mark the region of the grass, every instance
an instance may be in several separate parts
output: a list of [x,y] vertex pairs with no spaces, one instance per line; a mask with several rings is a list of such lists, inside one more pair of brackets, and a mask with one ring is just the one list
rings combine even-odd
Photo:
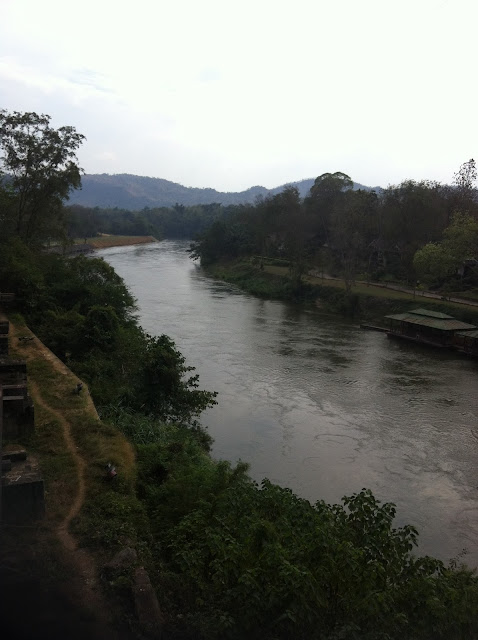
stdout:
[[[109,235],[102,235],[100,236],[86,238],[86,243],[89,244],[98,249],[107,248],[117,246],[126,246],[150,243],[158,241],[152,236],[131,236]],[[84,244],[85,239],[75,238],[75,244]]]
[[[85,462],[84,474],[86,493],[84,505],[79,515],[72,523],[74,534],[79,536],[82,545],[94,548],[100,564],[109,559],[117,547],[127,543],[133,545],[147,534],[148,526],[142,515],[142,508],[135,496],[136,478],[136,467],[133,449],[127,440],[117,429],[100,421],[84,386],[84,391],[80,394],[73,392],[79,379],[47,350],[32,342],[20,345],[14,337],[11,341],[10,353],[13,358],[26,359],[29,384],[38,390],[45,406],[39,402],[35,402],[35,431],[28,441],[21,443],[38,457],[45,483],[46,505],[46,517],[41,526],[49,529],[51,534],[67,514],[78,487],[77,465],[74,458],[66,446],[62,425],[59,416],[68,422],[77,452]],[[117,467],[118,475],[114,482],[106,482],[105,466],[109,461]],[[33,335],[26,327],[17,325],[18,334]]]
[[[43,525],[48,528],[52,528],[67,516],[70,504],[70,497],[75,490],[77,482],[75,472],[75,463],[71,454],[66,450],[62,427],[55,414],[39,404],[35,404],[35,428],[31,436],[17,443],[24,446],[39,459],[43,478],[45,483],[45,497],[46,517]],[[56,381],[52,375],[47,363],[37,360],[28,363],[29,383],[41,380],[44,387]],[[23,359],[23,350],[10,348],[11,357]]]
[[449,294],[446,294],[451,297],[455,297],[469,299],[473,301],[478,301],[478,293],[476,289],[472,290],[462,291],[457,292],[453,292]]
[[292,302],[313,303],[324,310],[354,318],[362,322],[381,323],[386,315],[405,312],[417,307],[430,307],[437,311],[447,313],[465,322],[478,325],[478,310],[476,306],[423,297],[417,291],[415,295],[386,287],[363,283],[356,284],[350,293],[346,292],[344,281],[337,279],[324,279],[308,275],[303,277],[303,286],[298,288],[293,286],[288,267],[277,265],[265,265],[262,270],[248,259],[210,265],[205,268],[211,276],[234,284],[245,291],[263,298],[278,299]]
[[[369,296],[391,300],[396,300],[411,301],[422,304],[443,305],[443,301],[435,298],[425,298],[417,291],[416,295],[391,289],[381,286],[377,286],[372,283],[368,285],[360,283],[353,286],[351,292],[361,296]],[[313,285],[317,285],[339,289],[345,291],[345,283],[341,280],[323,279],[318,277],[308,276],[304,276],[304,281]],[[265,266],[265,272],[281,277],[288,276],[289,271],[287,267],[273,266]],[[446,301],[446,306],[461,310],[468,310],[470,305]]]

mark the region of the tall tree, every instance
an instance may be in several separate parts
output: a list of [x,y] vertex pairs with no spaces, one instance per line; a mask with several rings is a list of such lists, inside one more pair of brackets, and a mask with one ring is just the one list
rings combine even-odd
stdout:
[[44,114],[40,115],[33,112],[8,112],[2,108],[0,112],[0,172],[5,173],[3,181],[14,196],[14,203],[8,210],[8,227],[16,235],[29,244],[37,244],[52,236],[60,236],[63,231],[63,203],[68,197],[71,189],[79,188],[81,183],[81,170],[77,163],[76,151],[85,138],[69,125],[55,129],[50,126],[50,116]]
[[272,205],[276,212],[278,228],[278,235],[285,255],[290,262],[290,273],[294,288],[299,288],[301,285],[302,276],[306,269],[306,257],[307,241],[310,234],[308,219],[301,202],[300,196],[297,187],[291,186],[287,186],[283,191],[272,198]]
[[383,229],[383,241],[388,253],[389,268],[398,278],[412,281],[416,278],[413,266],[413,258],[417,250],[427,243],[439,241],[448,220],[448,212],[447,191],[438,183],[426,181],[416,182],[412,180],[407,180],[397,186],[391,186],[384,190],[382,197]]
[[365,271],[367,264],[367,259],[370,253],[370,245],[378,236],[377,196],[374,191],[370,192],[359,190],[357,191],[349,191],[336,204],[332,213],[330,235],[330,250],[336,267],[343,277],[347,292],[350,291],[352,286],[355,282],[356,275],[361,265]]
[[353,181],[349,176],[340,172],[322,174],[316,178],[304,203],[306,210],[314,216],[316,223],[316,234],[319,244],[329,243],[330,226],[332,214],[334,208],[345,193],[353,189]]
[[454,175],[453,184],[455,185],[457,198],[456,207],[459,210],[463,212],[472,212],[477,210],[476,201],[476,190],[475,185],[477,178],[477,171],[474,159],[470,159],[470,160],[462,164],[459,170]]

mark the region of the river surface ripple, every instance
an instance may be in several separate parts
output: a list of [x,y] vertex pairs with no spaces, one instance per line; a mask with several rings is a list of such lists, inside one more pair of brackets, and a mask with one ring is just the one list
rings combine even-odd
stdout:
[[448,560],[466,549],[463,559],[469,566],[478,566],[478,361],[387,338],[385,334],[360,330],[357,325],[337,316],[277,301],[265,301],[241,292],[236,287],[208,278],[186,253],[188,243],[167,240],[151,245],[112,248],[99,252],[125,281],[138,302],[140,323],[149,334],[168,334],[200,376],[201,388],[218,391],[218,405],[204,413],[202,421],[214,439],[213,456],[236,462],[239,458],[250,463],[250,475],[259,482],[265,477],[314,502],[320,498],[332,503],[367,486],[381,500],[397,503],[396,525],[413,524],[420,532],[419,552]]

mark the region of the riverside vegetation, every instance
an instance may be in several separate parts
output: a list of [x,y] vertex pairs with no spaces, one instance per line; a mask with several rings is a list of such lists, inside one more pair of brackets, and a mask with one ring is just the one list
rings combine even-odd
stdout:
[[397,186],[391,186],[379,193],[352,189],[352,180],[344,173],[324,174],[317,178],[307,197],[300,199],[297,187],[288,187],[281,193],[236,210],[233,214],[217,220],[198,236],[191,249],[192,257],[199,258],[205,267],[227,262],[255,258],[256,266],[262,269],[265,264],[285,264],[289,271],[287,296],[300,298],[308,294],[303,277],[310,269],[342,278],[346,292],[351,293],[356,281],[402,283],[412,288],[423,286],[442,291],[445,297],[458,292],[476,299],[478,290],[478,207],[475,188],[476,172],[474,159],[460,166],[451,187],[425,181],[419,182],[407,181]]
[[[137,547],[141,562],[148,566],[165,618],[164,636],[174,638],[263,638],[274,640],[293,638],[342,639],[466,639],[478,637],[478,577],[455,560],[446,565],[437,559],[414,555],[418,534],[412,526],[394,527],[395,506],[379,503],[366,488],[332,506],[319,500],[315,505],[266,480],[259,485],[248,477],[246,464],[215,461],[208,455],[210,439],[198,420],[202,411],[216,401],[214,392],[200,390],[198,378],[168,336],[150,337],[136,324],[134,301],[120,278],[102,259],[80,256],[68,259],[40,251],[46,233],[50,238],[53,228],[40,218],[49,215],[47,206],[25,208],[20,225],[11,225],[18,213],[20,190],[11,182],[1,190],[0,280],[3,289],[16,292],[18,309],[42,340],[78,375],[88,383],[103,420],[75,427],[75,437],[90,459],[95,460],[95,430],[112,439],[118,429],[134,444],[137,454],[136,472],[106,490],[92,489],[72,527],[85,546],[105,556],[128,544]],[[126,570],[107,582],[129,608],[129,574]],[[19,128],[36,115],[4,116]],[[23,220],[32,218],[36,233],[22,234]],[[58,209],[57,232],[62,234],[61,213]],[[40,140],[47,122],[40,123],[37,136]],[[54,468],[50,468],[48,482],[53,482]],[[35,203],[35,189],[28,202]]]

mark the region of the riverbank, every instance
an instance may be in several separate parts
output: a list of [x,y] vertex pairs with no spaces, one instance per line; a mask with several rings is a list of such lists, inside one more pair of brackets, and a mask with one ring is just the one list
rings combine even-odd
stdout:
[[85,243],[84,240],[75,239],[75,246],[80,246],[84,244],[89,245],[95,249],[102,249],[119,246],[129,246],[159,242],[154,236],[129,236],[111,235],[101,234],[103,235],[87,238]]
[[204,270],[211,276],[236,285],[245,291],[260,297],[314,305],[325,310],[351,317],[360,322],[380,323],[385,315],[404,312],[417,307],[426,305],[436,311],[449,314],[465,322],[478,325],[478,308],[472,303],[446,301],[436,298],[423,297],[418,293],[413,294],[372,284],[359,283],[352,287],[350,292],[346,291],[343,281],[329,279],[308,275],[303,276],[300,287],[294,287],[289,277],[288,268],[283,266],[264,265],[263,269],[247,260],[237,260],[209,265]]

